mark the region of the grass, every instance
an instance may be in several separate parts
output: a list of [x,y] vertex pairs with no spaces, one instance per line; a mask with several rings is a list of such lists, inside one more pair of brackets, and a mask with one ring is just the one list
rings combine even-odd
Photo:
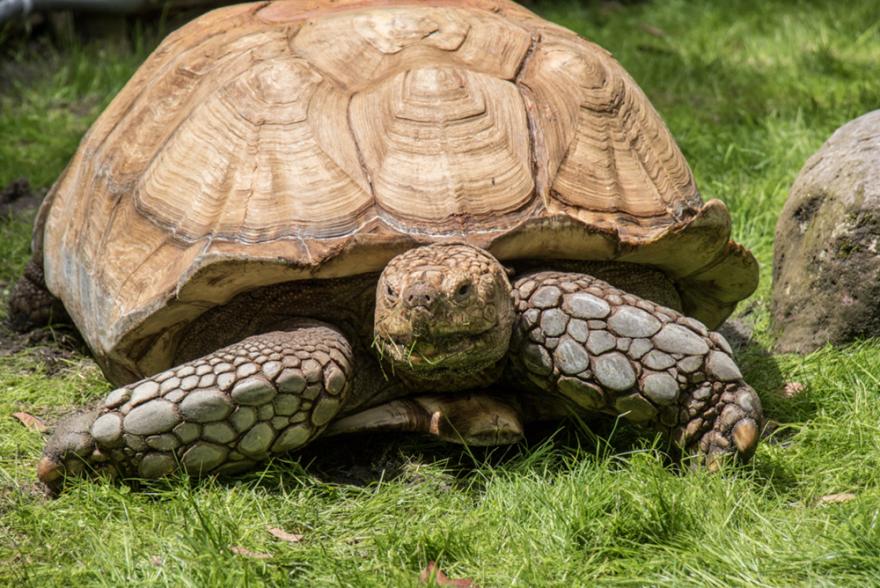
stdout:
[[[537,4],[538,11],[609,48],[644,88],[673,131],[694,170],[704,196],[722,198],[732,210],[737,239],[751,247],[762,264],[761,287],[739,310],[741,320],[754,325],[753,343],[737,358],[779,428],[762,444],[751,465],[713,474],[676,471],[653,444],[626,427],[599,426],[600,440],[576,426],[503,451],[472,453],[410,439],[366,437],[351,447],[324,445],[287,460],[278,460],[234,482],[172,480],[136,489],[107,483],[75,483],[57,500],[47,501],[33,490],[33,472],[43,438],[7,416],[0,417],[0,585],[277,585],[415,586],[426,562],[435,559],[450,577],[471,577],[481,586],[693,585],[702,586],[879,585],[880,574],[880,343],[863,342],[802,357],[770,355],[769,296],[774,223],[801,163],[841,124],[876,107],[880,90],[880,9],[875,2],[798,1],[662,1],[640,4]],[[111,48],[89,43],[40,48],[36,64],[29,49],[10,49],[3,66],[28,74],[0,88],[0,185],[24,175],[40,188],[51,184],[85,130],[153,45],[146,33],[130,45]],[[49,371],[35,350],[0,358],[0,415],[22,410],[53,420],[67,409],[103,394],[109,387],[88,357],[64,358],[61,371]],[[0,220],[0,279],[8,284],[26,262],[30,218]],[[296,544],[273,538],[269,526],[304,536]],[[790,398],[781,393],[784,382],[801,382],[805,391]],[[854,499],[836,504],[822,497],[850,493]],[[372,483],[343,484],[340,472]]]

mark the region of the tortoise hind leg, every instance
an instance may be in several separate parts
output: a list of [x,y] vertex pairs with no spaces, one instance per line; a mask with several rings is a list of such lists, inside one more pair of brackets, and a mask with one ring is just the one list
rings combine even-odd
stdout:
[[284,330],[252,336],[216,352],[111,392],[97,409],[81,412],[64,420],[46,446],[37,472],[41,480],[56,488],[65,474],[79,474],[86,465],[99,469],[110,466],[127,476],[158,478],[182,468],[192,474],[231,473],[245,470],[271,455],[299,448],[321,433],[347,399],[352,377],[352,349],[344,335],[332,326],[312,321]]
[[490,446],[516,443],[523,438],[523,427],[521,411],[515,398],[503,397],[484,392],[465,394],[428,394],[392,401],[334,420],[325,432],[326,436],[375,431],[401,431],[428,434],[448,442],[476,446]]
[[9,322],[12,328],[19,332],[24,332],[53,323],[69,323],[70,320],[60,300],[51,294],[45,285],[42,265],[32,258],[26,266],[22,276],[16,283],[12,291],[9,302]]
[[514,381],[570,400],[583,410],[621,415],[632,422],[665,432],[688,452],[701,454],[710,466],[723,454],[732,454],[746,461],[755,449],[762,418],[760,401],[754,391],[745,383],[722,336],[709,332],[702,324],[675,311],[617,289],[584,273],[541,272],[522,277],[513,285],[517,316],[511,343],[511,368]]

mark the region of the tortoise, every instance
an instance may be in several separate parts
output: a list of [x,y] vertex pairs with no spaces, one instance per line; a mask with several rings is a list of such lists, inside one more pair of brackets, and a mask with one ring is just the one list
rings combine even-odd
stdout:
[[194,474],[230,474],[246,470],[271,455],[299,449],[318,436],[374,430],[417,431],[454,442],[485,445],[517,442],[529,422],[598,413],[617,415],[668,436],[683,451],[712,466],[728,455],[748,460],[756,446],[763,417],[758,396],[745,382],[722,335],[712,332],[757,285],[757,263],[749,251],[730,240],[730,215],[720,200],[703,202],[682,152],[642,91],[606,50],[505,0],[314,0],[236,5],[210,12],[173,33],[158,47],[93,125],[40,210],[35,226],[32,261],[11,300],[14,315],[35,320],[69,314],[114,389],[98,404],[63,419],[46,446],[37,474],[50,485],[85,471],[105,470],[152,479],[183,469]]

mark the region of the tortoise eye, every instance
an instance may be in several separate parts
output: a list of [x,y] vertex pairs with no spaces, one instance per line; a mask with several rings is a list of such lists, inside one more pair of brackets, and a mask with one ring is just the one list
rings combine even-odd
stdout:
[[395,302],[397,298],[397,294],[395,290],[391,285],[386,283],[385,286],[385,294],[388,300],[392,302]]
[[456,297],[459,299],[464,299],[468,297],[472,291],[472,284],[469,282],[464,282],[457,288],[456,293]]

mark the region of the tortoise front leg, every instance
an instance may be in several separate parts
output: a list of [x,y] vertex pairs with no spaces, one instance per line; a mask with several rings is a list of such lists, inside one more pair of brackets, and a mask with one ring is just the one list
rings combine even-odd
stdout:
[[724,338],[708,331],[702,324],[675,311],[624,292],[585,274],[541,271],[516,280],[513,292],[517,314],[511,345],[511,367],[514,381],[527,382],[533,387],[568,398],[583,409],[622,415],[630,421],[664,431],[686,450],[704,455],[711,466],[718,454],[732,453],[746,461],[755,450],[762,418],[761,404],[755,392],[744,382]]
[[216,352],[111,392],[97,409],[81,412],[63,420],[48,443],[38,469],[39,478],[51,486],[57,484],[65,474],[79,474],[90,465],[95,469],[113,466],[124,475],[156,478],[172,473],[180,467],[193,474],[230,473],[244,470],[273,454],[300,448],[320,433],[345,403],[352,380],[352,349],[345,336],[332,326],[311,321],[290,329],[252,336]]

